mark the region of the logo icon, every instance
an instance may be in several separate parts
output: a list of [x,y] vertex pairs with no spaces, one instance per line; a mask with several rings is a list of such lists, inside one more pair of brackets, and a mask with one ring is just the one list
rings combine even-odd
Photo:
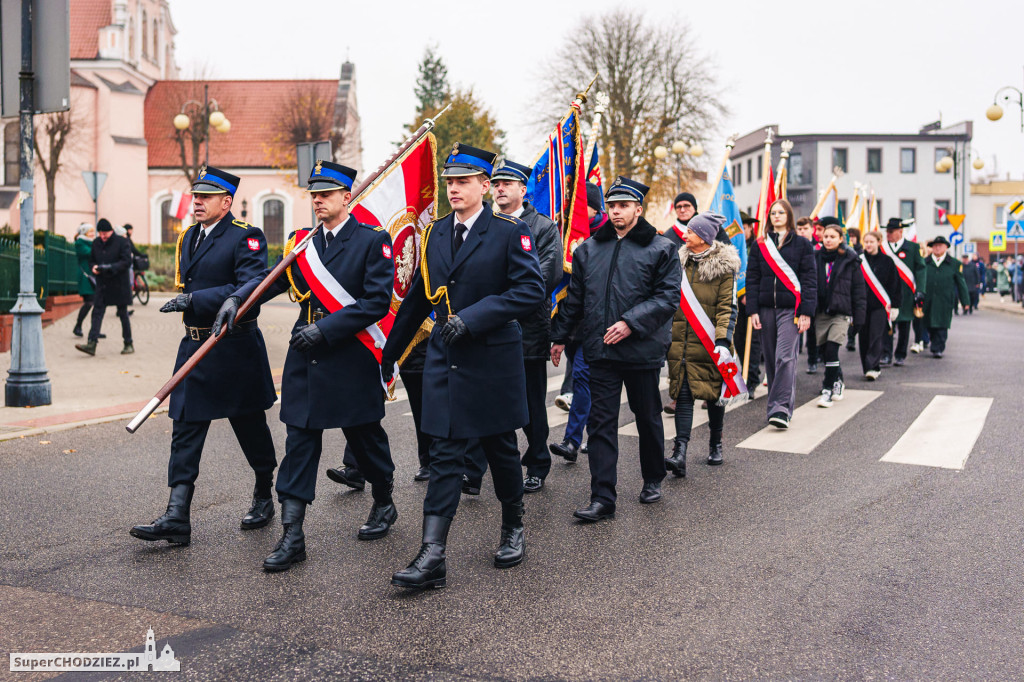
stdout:
[[200,170],[198,177],[198,179],[203,179],[207,172],[205,164]]
[[392,251],[391,247],[387,244],[382,244],[382,253],[385,258],[390,259],[392,258]]
[[528,252],[532,250],[531,236],[521,236],[521,244],[523,249]]
[[260,251],[260,246],[258,238],[247,238],[247,244],[248,248],[252,251]]

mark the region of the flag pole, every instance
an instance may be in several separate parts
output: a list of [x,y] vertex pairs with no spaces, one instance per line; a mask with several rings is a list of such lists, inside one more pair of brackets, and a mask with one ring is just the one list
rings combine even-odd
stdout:
[[710,189],[710,193],[701,205],[710,207],[718,190],[720,184],[727,164],[731,156],[731,152],[735,146],[738,135],[734,133],[727,138],[725,145],[726,149],[716,175],[714,177],[713,184]]
[[826,200],[830,192],[836,189],[836,180],[843,175],[843,171],[838,166],[833,169],[833,174],[831,180],[812,211],[810,215],[811,219],[817,218],[819,212],[823,207]]
[[793,148],[794,144],[791,140],[786,140],[781,142],[780,146],[781,150],[779,170],[776,179],[775,194],[777,198],[788,199],[787,184],[788,186],[787,165],[787,161]]
[[764,145],[764,159],[762,173],[762,182],[758,208],[758,214],[759,222],[757,235],[759,239],[763,237],[768,223],[768,218],[767,213],[769,208],[766,204],[769,190],[769,185],[771,150],[774,133],[770,127],[766,129],[766,137]]

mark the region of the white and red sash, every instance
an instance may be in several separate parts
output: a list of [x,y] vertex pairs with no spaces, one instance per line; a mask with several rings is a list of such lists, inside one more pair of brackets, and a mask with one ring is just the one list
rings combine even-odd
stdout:
[[722,376],[724,384],[724,398],[731,398],[748,392],[740,372],[738,364],[734,359],[730,362],[723,362],[719,359],[715,345],[715,327],[701,306],[688,280],[684,269],[681,284],[681,293],[680,306],[690,326],[694,331],[701,343],[714,361],[719,372]]
[[868,286],[885,309],[888,323],[891,329],[892,324],[891,315],[891,301],[889,296],[873,271],[867,260],[867,254],[863,253],[860,257],[861,263],[861,268]]
[[[304,279],[319,302],[325,306],[330,313],[336,312],[346,306],[355,303],[355,299],[334,277],[322,262],[319,255],[310,242],[297,256],[296,261]],[[360,342],[372,353],[379,365],[382,361],[382,350],[387,340],[387,336],[394,316],[388,315],[379,323],[372,324],[355,334]],[[386,383],[382,379],[382,384],[388,395],[392,394],[398,371],[396,363],[391,381]],[[295,236],[296,242],[300,242],[309,230],[299,230]]]
[[794,296],[796,301],[795,308],[799,308],[801,300],[801,285],[795,272],[784,259],[770,236],[766,235],[758,243],[762,255],[780,281]]
[[886,249],[886,253],[894,263],[897,268],[900,277],[906,285],[910,288],[912,292],[916,293],[916,283],[914,274],[904,261],[899,256],[894,244],[890,242],[885,242]]
[[680,225],[681,224],[677,221],[672,224],[672,228],[681,241],[686,242],[685,236],[686,234],[685,227]]

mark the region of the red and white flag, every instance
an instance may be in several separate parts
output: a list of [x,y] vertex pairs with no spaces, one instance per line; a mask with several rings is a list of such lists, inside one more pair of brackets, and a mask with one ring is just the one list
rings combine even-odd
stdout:
[[192,195],[188,193],[175,191],[172,194],[169,210],[169,215],[175,219],[182,220],[191,213]]

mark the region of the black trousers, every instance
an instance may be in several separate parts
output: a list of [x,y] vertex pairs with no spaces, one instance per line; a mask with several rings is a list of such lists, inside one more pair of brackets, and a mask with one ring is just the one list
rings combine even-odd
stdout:
[[[94,295],[90,331],[88,337],[89,341],[97,341],[101,332],[103,319],[107,305],[104,301],[103,289],[98,287]],[[121,320],[122,336],[124,343],[132,343],[132,336],[129,316],[128,314],[127,305],[116,305],[117,317]]]
[[[911,320],[894,322],[893,333],[885,337],[884,342],[885,354],[891,357],[901,359],[905,359],[907,355],[911,330]],[[894,349],[894,340],[895,342],[895,352]]]
[[[261,497],[270,497],[274,470],[277,466],[275,450],[264,410],[228,418],[245,458],[256,475],[257,491]],[[193,485],[198,477],[201,456],[211,421],[172,421],[171,453],[168,468],[168,486],[173,487],[180,484]]]
[[820,355],[816,337],[816,328],[814,318],[812,315],[810,326],[805,334],[805,344],[807,352],[807,356],[808,364],[817,364],[820,359]]
[[641,471],[645,482],[660,482],[667,475],[664,460],[664,426],[661,418],[660,369],[639,369],[606,363],[593,363],[590,368],[590,384],[592,403],[588,422],[589,444],[589,460],[591,475],[591,500],[614,504],[616,500],[618,449],[618,422],[622,389],[625,385],[628,404],[635,417],[638,430]]
[[[309,504],[314,500],[316,480],[322,449],[323,430],[287,425],[286,454],[279,469],[276,486],[279,499],[297,499]],[[387,436],[379,421],[366,424],[342,428],[360,470],[371,484],[374,500],[384,502],[390,501],[394,469]]]
[[883,307],[866,312],[865,322],[861,327],[859,333],[859,350],[863,372],[874,370],[880,370],[880,364],[886,340],[891,344],[891,335],[887,320],[887,314]]
[[746,373],[745,381],[748,387],[756,387],[760,385],[761,379],[761,349],[759,332],[749,324],[749,317],[746,312],[745,305],[740,305],[735,329],[734,342],[740,361],[744,359],[746,338],[749,329],[751,335],[748,365],[745,369]]
[[[433,438],[430,450],[430,478],[423,506],[424,514],[454,518],[460,500],[463,474],[466,470],[467,451],[473,440],[467,439]],[[496,497],[504,504],[513,504],[523,501],[523,481],[515,432],[507,432],[481,438],[477,441],[484,454],[491,471]]]
[[[674,420],[677,434],[674,441],[688,444],[691,436],[695,401],[688,380],[684,379],[677,397]],[[710,437],[709,442],[712,447],[722,442],[724,424],[725,406],[717,404],[717,401],[708,401],[708,409]]]
[[944,352],[948,338],[948,328],[937,328],[929,327],[928,330],[930,337],[930,350],[934,353],[939,353]]
[[76,330],[81,331],[82,326],[84,321],[93,307],[94,294],[82,294],[83,303],[78,312],[75,328]]
[[[417,442],[419,466],[424,467],[429,467],[429,450],[432,437],[421,431],[421,421],[423,402],[422,398],[423,376],[420,372],[408,372],[401,375],[402,381],[407,393],[413,418]],[[358,470],[360,469],[350,443],[346,443],[343,459],[343,467]]]

